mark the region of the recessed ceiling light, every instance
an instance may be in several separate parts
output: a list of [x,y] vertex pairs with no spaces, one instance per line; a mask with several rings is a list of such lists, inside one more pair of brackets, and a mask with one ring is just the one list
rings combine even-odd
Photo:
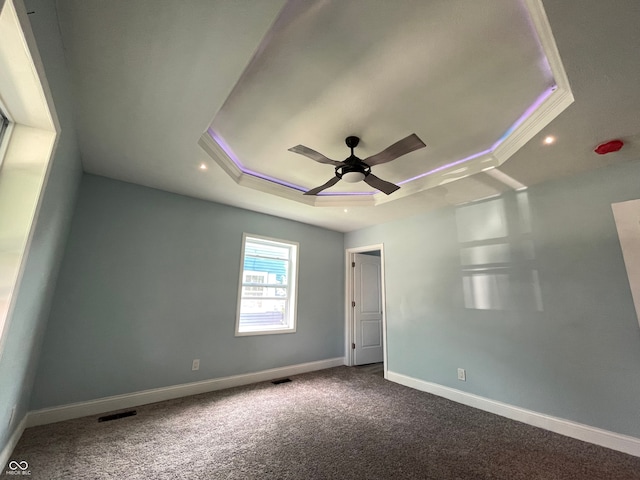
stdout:
[[348,213],[348,209],[345,208],[344,211],[344,213]]
[[207,170],[208,167],[207,166],[205,163],[201,163],[199,167],[200,170]]
[[556,139],[554,136],[547,136],[543,141],[543,143],[547,145],[551,145],[551,144],[555,143]]

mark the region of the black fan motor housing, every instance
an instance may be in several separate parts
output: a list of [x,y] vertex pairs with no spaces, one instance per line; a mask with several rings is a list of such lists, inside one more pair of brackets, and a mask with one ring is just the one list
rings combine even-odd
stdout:
[[335,173],[338,178],[342,178],[344,174],[352,172],[357,172],[362,173],[366,176],[370,174],[371,168],[365,164],[360,161],[353,164],[349,163],[335,168]]

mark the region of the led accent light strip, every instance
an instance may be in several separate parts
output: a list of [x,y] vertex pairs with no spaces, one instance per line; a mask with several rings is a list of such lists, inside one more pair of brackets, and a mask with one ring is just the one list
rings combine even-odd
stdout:
[[401,185],[412,181],[432,174],[469,161],[475,158],[491,153],[493,151],[490,149],[477,153],[463,159],[447,164],[441,166],[411,178],[405,180],[397,183]]
[[[209,127],[208,132],[211,137],[215,141],[242,173],[290,188],[297,190],[301,192],[306,192],[308,189],[262,173],[251,170],[243,166],[242,164],[231,149],[221,137],[217,135],[213,129]],[[324,192],[319,194],[323,196],[361,195],[372,195],[377,192]]]
[[516,129],[539,108],[557,89],[557,85],[554,85],[541,94],[536,100],[523,114],[498,140],[491,148],[491,151],[493,151],[501,144],[505,141],[508,136]]
[[[557,86],[554,85],[542,94],[536,100],[505,132],[493,145],[491,148],[462,159],[441,166],[416,176],[407,179],[396,183],[399,185],[403,185],[407,183],[467,162],[476,158],[493,153],[513,132],[557,90]],[[226,154],[242,173],[302,192],[306,192],[308,189],[262,173],[251,170],[243,166],[231,149],[221,137],[210,127],[207,132]],[[322,192],[317,195],[321,196],[361,196],[376,195],[377,191],[371,192]]]

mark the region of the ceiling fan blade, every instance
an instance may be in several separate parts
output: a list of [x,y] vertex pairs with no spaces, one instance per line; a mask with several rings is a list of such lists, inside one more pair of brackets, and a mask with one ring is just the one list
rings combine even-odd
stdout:
[[336,176],[334,176],[334,177],[324,184],[318,187],[312,189],[304,193],[304,195],[316,195],[320,192],[336,184],[336,183],[341,179]]
[[400,187],[394,184],[381,179],[370,173],[364,179],[365,183],[378,190],[388,195],[394,192],[400,188]]
[[370,166],[380,165],[381,164],[386,163],[411,152],[417,150],[426,146],[422,140],[414,133],[408,136],[388,147],[386,149],[379,153],[364,159],[363,162]]
[[308,157],[317,162],[325,164],[330,164],[336,166],[343,165],[343,162],[339,162],[328,158],[318,152],[307,147],[302,145],[298,145],[288,149],[289,151],[303,155]]

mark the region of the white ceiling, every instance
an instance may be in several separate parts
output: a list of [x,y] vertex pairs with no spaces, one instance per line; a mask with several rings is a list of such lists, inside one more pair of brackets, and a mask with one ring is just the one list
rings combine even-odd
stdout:
[[[238,184],[197,142],[211,126],[245,167],[310,189],[332,177],[332,168],[286,150],[301,143],[339,161],[349,155],[343,138],[356,134],[363,139],[355,153],[363,159],[415,131],[428,147],[374,168],[375,174],[394,183],[490,147],[553,82],[527,8],[536,1],[466,0],[372,2],[368,0],[314,1],[250,0],[137,1],[58,0],[59,21],[75,95],[77,128],[85,172],[285,217],[345,232],[435,208],[480,198],[512,188],[497,176],[481,172],[436,188],[409,190],[418,192],[375,206],[314,206]],[[632,0],[576,2],[543,1],[575,102],[504,163],[499,170],[522,184],[528,185],[640,156],[640,101],[638,53],[640,49],[640,2]],[[620,137],[629,143],[618,153],[600,157],[591,152],[599,142]],[[557,143],[546,147],[541,141],[548,133],[557,136]],[[345,191],[340,183],[333,189]]]

